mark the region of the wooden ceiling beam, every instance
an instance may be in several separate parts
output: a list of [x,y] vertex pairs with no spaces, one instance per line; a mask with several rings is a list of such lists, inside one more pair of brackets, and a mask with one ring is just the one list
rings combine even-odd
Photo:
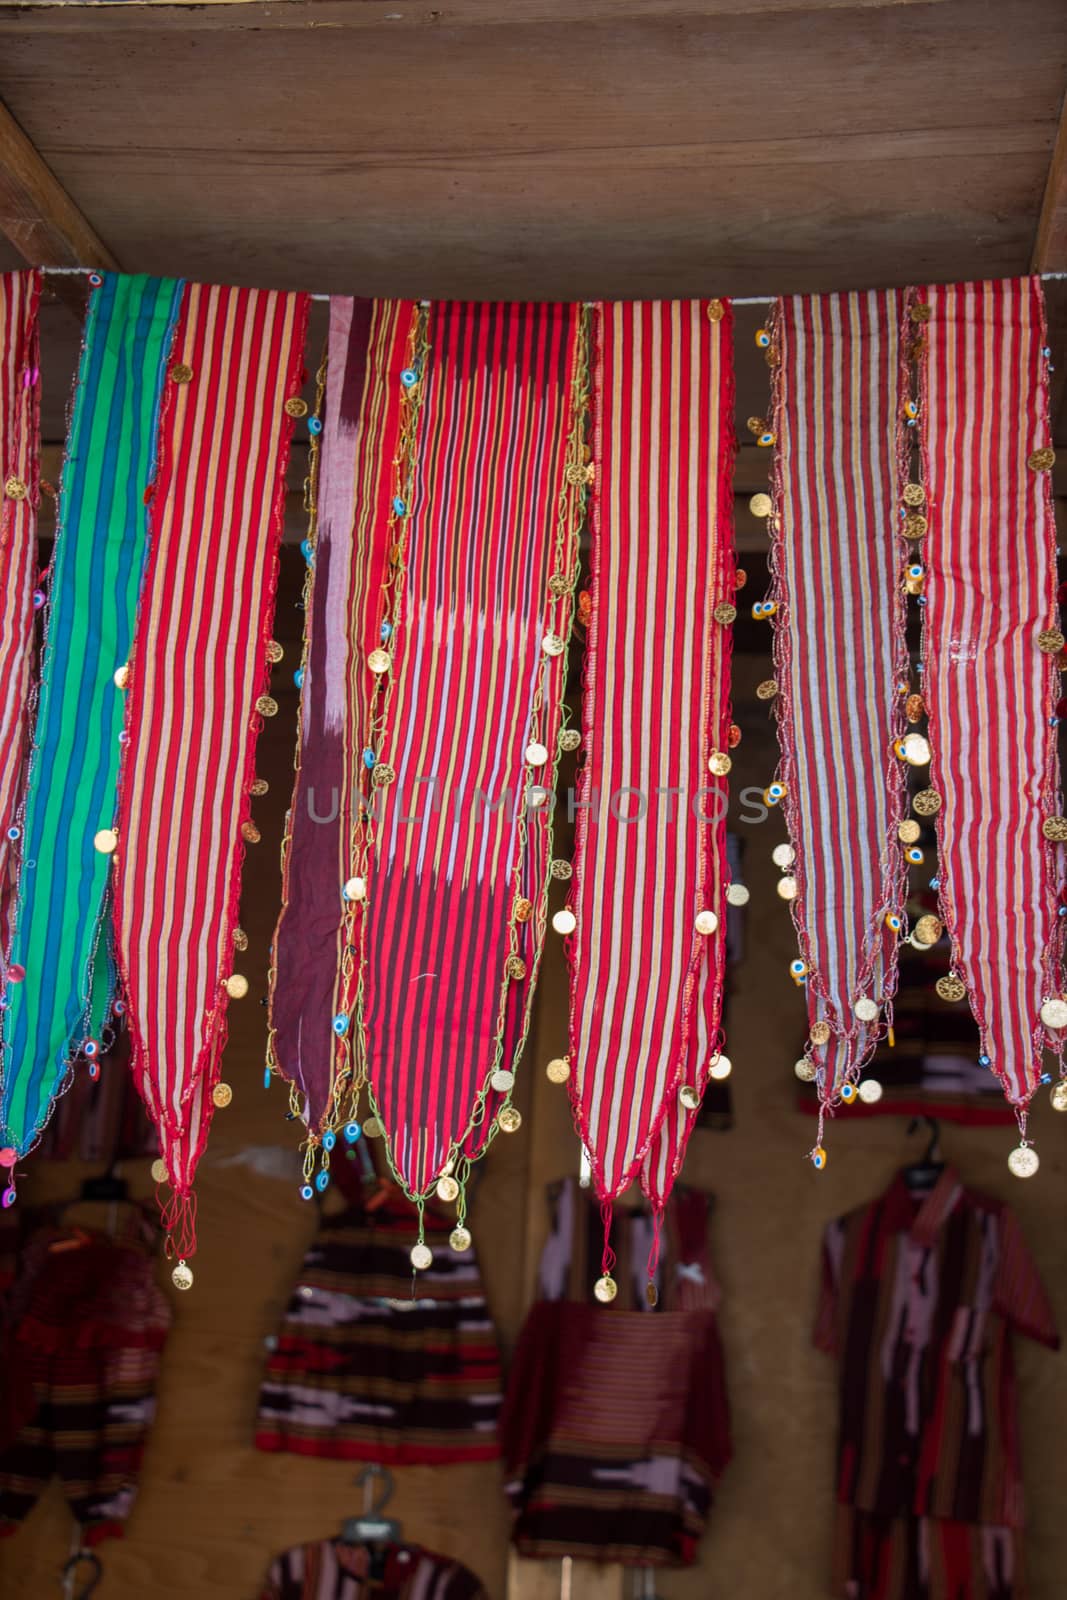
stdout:
[[1067,95],[1065,96],[1049,167],[1030,268],[1034,272],[1050,272],[1067,271]]
[[[103,270],[117,270],[116,261],[6,107],[0,101],[0,230],[29,265],[38,267],[59,266],[85,266]],[[84,308],[86,285],[78,278],[52,278],[48,286],[58,297],[79,310]]]

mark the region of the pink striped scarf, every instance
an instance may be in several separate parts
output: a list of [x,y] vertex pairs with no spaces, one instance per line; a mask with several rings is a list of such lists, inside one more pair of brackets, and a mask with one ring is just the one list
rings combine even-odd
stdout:
[[26,758],[30,692],[33,672],[34,615],[33,586],[37,555],[36,532],[39,491],[39,426],[40,384],[38,342],[38,313],[41,284],[37,272],[16,272],[0,276],[0,918],[3,922],[2,957],[7,958],[11,931],[7,921],[13,910],[13,889]]
[[807,1046],[824,1111],[855,1095],[855,1081],[882,1034],[897,980],[897,949],[904,918],[908,865],[898,833],[904,806],[903,768],[892,747],[905,730],[903,689],[908,681],[903,571],[911,553],[900,533],[897,513],[901,423],[901,292],[868,292],[782,299],[777,303],[772,335],[779,359],[772,432],[776,436],[775,493],[771,527],[778,725],[782,757],[777,780],[794,855],[782,873],[801,947],[793,975],[804,984],[813,1039]]
[[735,582],[730,485],[734,446],[731,312],[717,301],[602,304],[597,311],[591,601],[582,725],[584,747],[571,903],[578,923],[569,948],[572,978],[570,1084],[576,1120],[605,1209],[638,1173],[658,1215],[673,1183],[711,1066],[719,1059],[727,874],[725,855],[726,777],[708,770],[711,757],[729,757],[729,667]]
[[284,507],[285,473],[292,423],[285,404],[299,401],[308,296],[186,285],[177,329],[159,438],[160,465],[151,508],[151,549],[131,659],[125,729],[127,741],[119,804],[115,904],[116,956],[129,1009],[133,1076],[155,1122],[174,1195],[170,1218],[180,1256],[196,1247],[190,1187],[210,1126],[230,998],[247,990],[234,948],[244,841],[250,819],[256,736],[264,713],[270,714],[268,653]]
[[928,519],[924,690],[932,750],[931,781],[942,801],[938,814],[940,898],[956,972],[965,984],[981,1033],[983,1062],[999,1077],[1025,1131],[1025,1109],[1042,1076],[1041,1053],[1046,1044],[1062,1053],[1065,1031],[1042,1023],[1042,1006],[1063,994],[1062,937],[1056,904],[1064,846],[1045,837],[1044,824],[1061,810],[1053,713],[1060,687],[1057,638],[1038,639],[1061,628],[1056,600],[1055,526],[1051,496],[1045,308],[1041,283],[1034,278],[933,287],[916,292],[913,314],[926,336],[920,423]]

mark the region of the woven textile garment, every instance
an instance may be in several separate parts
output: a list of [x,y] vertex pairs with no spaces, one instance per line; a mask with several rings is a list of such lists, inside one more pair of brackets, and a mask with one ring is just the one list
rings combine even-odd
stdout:
[[842,1086],[853,1084],[886,1028],[880,1010],[893,996],[897,979],[897,948],[904,917],[908,861],[897,831],[904,808],[904,769],[892,746],[906,730],[901,686],[908,677],[903,570],[910,553],[897,517],[900,445],[902,292],[870,292],[781,299],[771,326],[779,360],[772,431],[776,437],[772,556],[778,725],[781,753],[778,781],[793,851],[780,888],[789,899],[800,942],[799,964],[813,1035],[806,1052],[817,1068],[820,1107],[836,1105]]
[[177,280],[106,276],[91,291],[62,484],[41,687],[25,804],[20,874],[3,1015],[2,1143],[22,1155],[32,1144],[63,1082],[72,1056],[101,1032],[111,997],[111,964],[104,933],[111,857],[93,845],[97,835],[113,826],[122,746],[123,697],[113,675],[128,658],[148,547],[146,492],[154,481],[160,397],[182,292]]
[[1044,300],[1039,278],[932,287],[915,293],[910,313],[924,332],[920,426],[928,520],[924,691],[932,752],[930,781],[941,802],[937,815],[941,909],[952,946],[952,967],[965,984],[981,1034],[982,1060],[998,1077],[1021,1119],[1042,1075],[1041,1052],[1047,1043],[1062,1054],[1067,1006],[1041,1011],[1063,993],[1062,934],[1056,906],[1067,823],[1062,823],[1053,711],[1060,691],[1057,655],[1063,644],[1058,615]]
[[550,847],[550,811],[584,484],[584,314],[572,306],[436,304],[416,307],[400,380],[402,419],[394,482],[383,496],[363,559],[388,563],[377,606],[350,610],[349,718],[363,749],[345,773],[340,805],[350,827],[349,874],[366,887],[346,902],[346,946],[335,1026],[342,1055],[354,1047],[358,1075],[368,1075],[374,1113],[386,1132],[394,1169],[409,1195],[426,1195],[449,1161],[475,1156],[498,1126],[518,1125],[508,1099],[525,1034],[544,934]]
[[159,470],[150,512],[152,544],[129,673],[115,894],[116,952],[129,1014],[133,1076],[155,1122],[175,1199],[171,1218],[180,1255],[189,1254],[195,1243],[189,1199],[195,1168],[207,1137],[231,994],[248,989],[242,975],[233,983],[241,865],[251,802],[256,734],[276,704],[265,695],[292,412],[298,411],[308,296],[188,285],[182,298],[159,441]]
[[571,1087],[577,1126],[590,1155],[597,1192],[607,1203],[637,1176],[660,1210],[675,1178],[710,1068],[719,1056],[728,871],[725,858],[726,779],[730,741],[729,666],[735,583],[730,478],[734,453],[732,315],[720,302],[661,302],[601,305],[596,314],[591,602],[582,726],[584,746],[571,903],[578,925],[568,944],[572,970]]
[[[39,497],[40,387],[38,340],[39,275],[33,271],[0,275],[0,914],[8,918],[13,907],[11,891],[17,866],[18,839],[8,831],[19,827],[18,815],[23,795],[33,661],[34,627],[33,583],[37,557],[36,532]],[[0,937],[5,958],[11,929],[7,926]]]

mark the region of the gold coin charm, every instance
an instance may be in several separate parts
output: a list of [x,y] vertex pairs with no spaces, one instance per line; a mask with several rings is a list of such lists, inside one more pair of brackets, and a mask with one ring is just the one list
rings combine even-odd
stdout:
[[261,797],[265,795],[269,792],[269,782],[265,779],[257,778],[250,784],[249,793],[252,797]]
[[235,949],[242,951],[246,950],[248,946],[248,939],[247,934],[240,928],[238,927],[233,930],[232,938]]
[[277,664],[284,658],[284,648],[279,642],[272,640],[268,642],[266,649],[266,657],[268,662],[272,664]]
[[699,1092],[693,1085],[685,1084],[680,1087],[678,1094],[679,1101],[683,1108],[689,1111],[697,1110],[700,1105],[700,1097]]
[[756,688],[756,698],[762,701],[768,701],[776,697],[778,690],[777,682],[773,679],[768,679],[760,682]]
[[720,322],[723,318],[725,314],[725,307],[721,299],[713,298],[708,303],[706,308],[708,317],[711,322],[716,323]]
[[150,1169],[150,1175],[153,1181],[157,1184],[165,1183],[168,1179],[168,1171],[166,1163],[161,1158],[157,1158],[152,1163]]
[[771,496],[765,492],[759,492],[751,496],[749,503],[750,513],[759,518],[766,518],[770,516],[773,509],[773,502]]
[[913,810],[920,816],[935,815],[941,808],[942,801],[940,793],[932,788],[927,788],[917,792],[912,799]]
[[367,665],[372,674],[381,675],[388,671],[391,664],[391,658],[388,650],[377,648],[368,653]]
[[1039,1015],[1042,1022],[1047,1028],[1054,1030],[1061,1030],[1067,1027],[1067,1001],[1059,997],[1052,997],[1042,1004]]
[[381,1138],[384,1134],[384,1130],[380,1119],[375,1116],[371,1116],[364,1120],[362,1126],[363,1135],[368,1138]]
[[737,618],[737,609],[731,602],[720,602],[713,610],[714,621],[724,625],[731,625]]
[[371,772],[371,782],[378,787],[384,787],[394,782],[396,778],[396,771],[389,763],[377,762]]
[[921,825],[913,819],[905,819],[898,825],[898,839],[905,844],[915,844],[921,836]]
[[1023,1179],[1032,1177],[1039,1170],[1040,1160],[1036,1151],[1030,1146],[1026,1144],[1020,1144],[1017,1148],[1013,1149],[1008,1156],[1008,1165],[1010,1170],[1015,1176]]
[[724,752],[713,751],[708,759],[708,768],[711,775],[720,776],[726,776],[732,768],[732,758]]
[[569,1061],[566,1057],[561,1058],[553,1058],[547,1063],[545,1071],[550,1082],[559,1085],[566,1083],[570,1076],[571,1071]]
[[902,496],[905,504],[913,508],[924,505],[926,498],[924,486],[918,483],[908,483],[904,487]]
[[240,831],[243,839],[248,843],[255,844],[261,842],[261,833],[257,825],[250,818],[242,823]]
[[532,902],[528,899],[524,897],[518,897],[514,904],[514,920],[519,923],[524,923],[528,921],[532,912]]
[[912,321],[916,323],[926,323],[932,318],[932,308],[927,302],[917,301],[912,306],[909,313]]
[[179,385],[185,385],[192,381],[194,374],[192,367],[184,363],[177,363],[170,370],[171,381]]
[[520,1112],[513,1106],[504,1106],[499,1113],[497,1120],[502,1131],[509,1134],[517,1131],[521,1127],[522,1119]]
[[249,986],[248,980],[243,974],[233,973],[224,981],[224,988],[230,997],[236,999],[244,998],[248,994]]
[[506,1094],[513,1089],[515,1082],[515,1073],[508,1068],[497,1068],[490,1076],[490,1087],[495,1093]]
[[548,593],[554,598],[561,598],[567,594],[571,587],[571,581],[565,574],[556,572],[550,575],[547,581]]
[[1042,825],[1043,836],[1048,840],[1058,842],[1067,841],[1067,817],[1061,816],[1046,817]]
[[918,919],[913,929],[914,937],[919,943],[929,946],[936,944],[942,935],[943,926],[939,918],[932,914],[925,914]]
[[550,871],[552,878],[561,881],[567,881],[571,879],[573,872],[572,864],[568,861],[556,858],[551,864]]
[[1063,634],[1057,629],[1047,629],[1039,633],[1037,640],[1038,647],[1044,654],[1057,654],[1063,649],[1066,641]]
[[174,1286],[181,1291],[188,1291],[192,1287],[194,1280],[194,1275],[184,1259],[178,1262],[174,1268],[171,1275]]
[[419,1242],[410,1250],[410,1258],[412,1266],[419,1272],[427,1269],[433,1264],[433,1252],[425,1243]]
[[609,1275],[605,1274],[595,1282],[594,1293],[597,1300],[603,1304],[609,1304],[615,1300],[618,1292],[616,1281]]
[[459,1225],[450,1232],[449,1241],[450,1248],[457,1253],[463,1253],[471,1249],[472,1237],[468,1229],[464,1225]]
[[815,1062],[810,1057],[804,1056],[795,1061],[794,1071],[797,1078],[802,1082],[811,1082],[815,1080],[818,1070]]
[[1034,450],[1028,457],[1027,466],[1034,471],[1048,471],[1055,465],[1056,455],[1054,449],[1046,447]]
[[291,418],[300,419],[308,415],[308,403],[301,397],[295,396],[286,400],[284,404],[285,413]]
[[830,1025],[823,1020],[819,1020],[810,1025],[809,1036],[814,1045],[823,1045],[830,1041],[831,1033]]
[[118,833],[112,829],[101,829],[94,836],[93,842],[94,848],[97,852],[106,855],[113,854],[117,848],[118,842]]
[[905,715],[908,722],[913,724],[919,722],[925,713],[925,705],[921,694],[915,693],[907,696],[905,703]]
[[445,1202],[452,1202],[456,1200],[460,1191],[460,1186],[454,1177],[446,1175],[439,1178],[436,1185],[436,1193],[439,1199]]
[[5,481],[4,491],[7,498],[16,501],[23,501],[27,498],[28,492],[26,484],[16,476],[11,476]]
[[505,963],[505,972],[507,977],[516,980],[520,980],[525,978],[527,970],[525,961],[517,955],[509,955]]
[[229,1106],[233,1098],[233,1091],[231,1085],[221,1081],[214,1086],[212,1093],[212,1100],[214,1105],[221,1109]]
[[255,703],[255,709],[257,713],[266,718],[270,718],[276,715],[278,711],[278,703],[271,695],[261,695]]
[[957,1002],[964,999],[966,995],[966,987],[962,980],[954,974],[948,974],[938,979],[935,986],[937,993],[941,999],[950,1002]]
[[1067,1080],[1061,1079],[1053,1087],[1050,1093],[1050,1099],[1053,1109],[1059,1112],[1067,1112]]
[[559,736],[559,744],[561,749],[568,752],[577,750],[581,743],[581,732],[577,729],[569,728],[562,731]]
[[928,522],[926,517],[918,512],[912,512],[903,519],[901,526],[903,537],[909,541],[916,542],[922,539],[928,531]]

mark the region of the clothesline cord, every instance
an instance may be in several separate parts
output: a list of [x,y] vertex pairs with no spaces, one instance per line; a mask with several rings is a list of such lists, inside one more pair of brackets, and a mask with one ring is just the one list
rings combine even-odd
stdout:
[[[96,269],[81,267],[43,267],[39,269],[44,276],[61,276],[86,275]],[[731,303],[736,306],[772,304],[777,297],[773,296],[729,296]],[[1056,271],[1037,274],[1044,281],[1057,281],[1067,279],[1067,272]],[[314,293],[309,297],[315,301],[328,303],[333,296],[322,293]]]

